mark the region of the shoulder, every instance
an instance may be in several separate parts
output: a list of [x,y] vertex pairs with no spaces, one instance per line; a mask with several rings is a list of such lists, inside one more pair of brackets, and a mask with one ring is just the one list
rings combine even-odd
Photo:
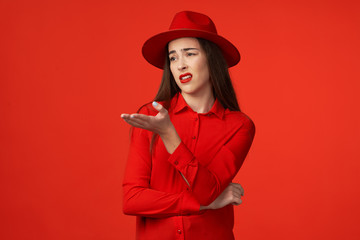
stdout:
[[226,110],[225,113],[224,118],[228,126],[239,128],[243,131],[245,131],[250,132],[254,134],[255,132],[255,125],[253,121],[249,116],[242,112],[238,111],[232,111]]

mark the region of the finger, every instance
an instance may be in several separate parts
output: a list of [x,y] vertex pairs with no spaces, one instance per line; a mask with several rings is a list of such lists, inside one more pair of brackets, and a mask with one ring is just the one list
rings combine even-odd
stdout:
[[236,183],[230,183],[232,186],[240,191],[242,196],[244,195],[244,189],[243,188],[240,184]]
[[244,196],[244,190],[242,186],[240,184],[241,190],[241,195]]
[[232,195],[238,198],[240,198],[242,195],[240,190],[235,188],[233,188],[232,191]]
[[123,119],[126,119],[130,118],[130,114],[126,114],[124,113],[119,116]]
[[241,188],[240,184],[236,183],[230,183],[230,186],[234,189],[238,189],[236,190],[241,191],[242,188]]
[[136,124],[141,125],[145,127],[149,126],[148,125],[148,122],[144,121],[140,119],[130,118],[131,119],[126,119],[126,121],[130,124],[134,124],[132,123]]
[[239,198],[237,198],[237,200],[236,198],[232,204],[237,206],[241,204],[242,202],[243,201]]
[[124,119],[124,121],[133,126],[136,127],[140,128],[145,129],[145,126],[134,121],[126,119]]
[[240,191],[232,191],[232,195],[236,198],[241,198],[242,195],[241,195]]
[[149,122],[153,116],[149,116],[149,115],[134,113],[136,114],[132,114],[131,113],[130,118],[134,119],[138,119]]
[[137,119],[148,120],[153,116],[147,116],[149,115],[135,113],[133,114],[127,114],[123,113],[122,115],[121,113],[121,118],[124,119]]
[[242,196],[244,196],[244,188],[239,184],[237,185],[239,186]]
[[133,114],[127,114],[123,113],[122,115],[121,113],[121,118],[125,120],[131,121],[135,120],[133,121],[138,121],[142,120],[144,121],[148,121],[148,120],[150,116],[142,114],[135,113]]
[[135,119],[129,118],[131,119],[127,119],[126,122],[133,126],[139,127],[144,129],[148,129],[149,128],[149,124],[146,122],[139,119]]
[[166,112],[167,114],[167,110],[160,104],[157,102],[155,100],[152,104],[155,109],[161,113],[165,114]]

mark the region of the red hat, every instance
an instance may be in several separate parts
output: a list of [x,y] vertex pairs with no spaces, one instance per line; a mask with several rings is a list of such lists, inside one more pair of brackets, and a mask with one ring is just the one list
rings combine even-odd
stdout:
[[145,59],[151,64],[163,70],[165,58],[167,52],[166,48],[167,43],[175,39],[185,37],[191,37],[202,38],[211,41],[220,47],[229,67],[235,66],[240,60],[240,54],[236,47],[230,42],[218,34],[214,23],[209,17],[203,14],[190,11],[182,11],[175,15],[169,29],[169,31],[163,32],[152,37],[145,42],[142,49],[142,53]]

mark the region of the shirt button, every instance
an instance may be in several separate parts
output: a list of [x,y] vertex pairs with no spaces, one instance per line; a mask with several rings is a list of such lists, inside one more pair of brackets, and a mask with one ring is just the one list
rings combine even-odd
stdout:
[[178,234],[181,234],[183,232],[179,229],[177,230]]
[[211,114],[207,114],[207,116],[211,116]]
[[178,161],[176,159],[174,162],[175,165],[178,165]]
[[193,136],[192,139],[196,139],[196,136]]
[[198,119],[196,118],[193,120],[198,121]]

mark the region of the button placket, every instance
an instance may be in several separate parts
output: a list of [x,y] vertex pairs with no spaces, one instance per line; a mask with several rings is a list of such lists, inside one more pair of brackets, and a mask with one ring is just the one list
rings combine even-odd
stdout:
[[190,137],[192,141],[191,142],[191,150],[194,154],[195,150],[195,148],[197,140],[198,132],[199,130],[200,118],[199,114],[196,113],[195,117],[194,115],[194,122],[193,126],[194,126],[191,137]]
[[178,216],[174,218],[175,222],[175,237],[176,235],[175,239],[180,240],[184,240],[184,235],[183,222],[183,218],[182,216]]

